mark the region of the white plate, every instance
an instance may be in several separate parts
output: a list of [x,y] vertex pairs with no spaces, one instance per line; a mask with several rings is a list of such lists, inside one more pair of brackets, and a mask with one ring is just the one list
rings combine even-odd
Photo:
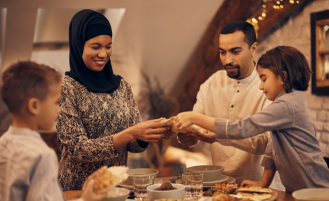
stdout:
[[204,180],[203,185],[209,186],[210,185],[214,185],[218,183],[223,182],[229,179],[229,176],[222,174],[216,179],[217,180],[205,182]]
[[[131,190],[134,190],[134,187],[131,185],[125,183],[122,183],[118,184],[118,186]],[[155,178],[154,180],[154,184],[158,184],[163,183],[163,180],[159,178]]]

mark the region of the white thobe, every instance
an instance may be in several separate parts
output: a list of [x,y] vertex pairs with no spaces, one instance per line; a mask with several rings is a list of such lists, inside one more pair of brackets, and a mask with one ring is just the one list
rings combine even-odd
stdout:
[[[271,103],[259,88],[260,82],[257,72],[255,68],[251,75],[243,79],[239,80],[229,78],[225,70],[220,70],[215,73],[205,82],[200,87],[200,89],[197,95],[197,101],[194,106],[193,111],[217,118],[222,118],[235,120],[236,119],[240,120],[247,115],[251,115],[256,113],[264,108]],[[224,166],[224,174],[236,178],[237,182],[241,182],[246,179],[249,180],[258,181],[262,179],[263,171],[263,167],[261,167],[261,163],[268,141],[270,138],[269,133],[265,133],[254,137],[241,140],[219,140],[210,145],[213,164]],[[282,189],[282,185],[280,181],[277,181],[278,177],[274,181],[277,189]]]

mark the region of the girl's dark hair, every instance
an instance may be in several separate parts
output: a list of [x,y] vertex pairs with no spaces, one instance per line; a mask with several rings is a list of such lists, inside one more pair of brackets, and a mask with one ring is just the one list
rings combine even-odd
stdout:
[[[292,92],[293,88],[297,90],[306,91],[309,85],[309,81],[312,73],[310,69],[307,61],[304,55],[300,51],[293,47],[287,46],[279,46],[268,51],[260,57],[257,64],[263,68],[267,68],[271,70],[274,74],[280,76],[284,83],[284,88],[286,93]],[[284,72],[286,72],[286,77],[284,73]]]

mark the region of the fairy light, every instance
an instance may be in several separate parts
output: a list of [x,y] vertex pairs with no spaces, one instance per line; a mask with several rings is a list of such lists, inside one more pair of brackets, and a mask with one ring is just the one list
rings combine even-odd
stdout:
[[[266,14],[268,5],[267,5],[268,3],[272,5],[273,5],[273,9],[278,10],[283,9],[284,7],[284,1],[282,0],[263,0],[262,10],[263,8],[262,14],[257,17],[251,18],[253,19],[249,19],[246,21],[250,23],[254,26],[257,26],[258,28],[258,20],[264,20],[267,15]],[[300,2],[300,0],[289,0],[289,2],[291,4],[295,4],[293,3],[299,4]],[[288,1],[288,0],[284,0],[287,1]],[[271,8],[270,6],[269,8]]]

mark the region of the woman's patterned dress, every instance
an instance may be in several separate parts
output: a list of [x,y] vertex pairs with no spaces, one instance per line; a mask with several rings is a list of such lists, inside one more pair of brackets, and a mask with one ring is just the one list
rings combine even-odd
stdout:
[[62,96],[60,101],[61,111],[57,119],[57,125],[56,125],[61,153],[61,158],[59,166],[59,181],[64,191],[73,190],[80,190],[86,178],[96,170],[103,166],[114,166],[127,165],[127,151],[134,152],[141,152],[146,149],[140,146],[136,140],[132,141],[118,150],[114,150],[112,139],[114,135],[140,122],[141,120],[137,106],[134,100],[130,85],[122,79],[119,88],[111,94],[105,93],[97,93],[89,92],[86,87],[69,76],[65,76],[62,85]]

